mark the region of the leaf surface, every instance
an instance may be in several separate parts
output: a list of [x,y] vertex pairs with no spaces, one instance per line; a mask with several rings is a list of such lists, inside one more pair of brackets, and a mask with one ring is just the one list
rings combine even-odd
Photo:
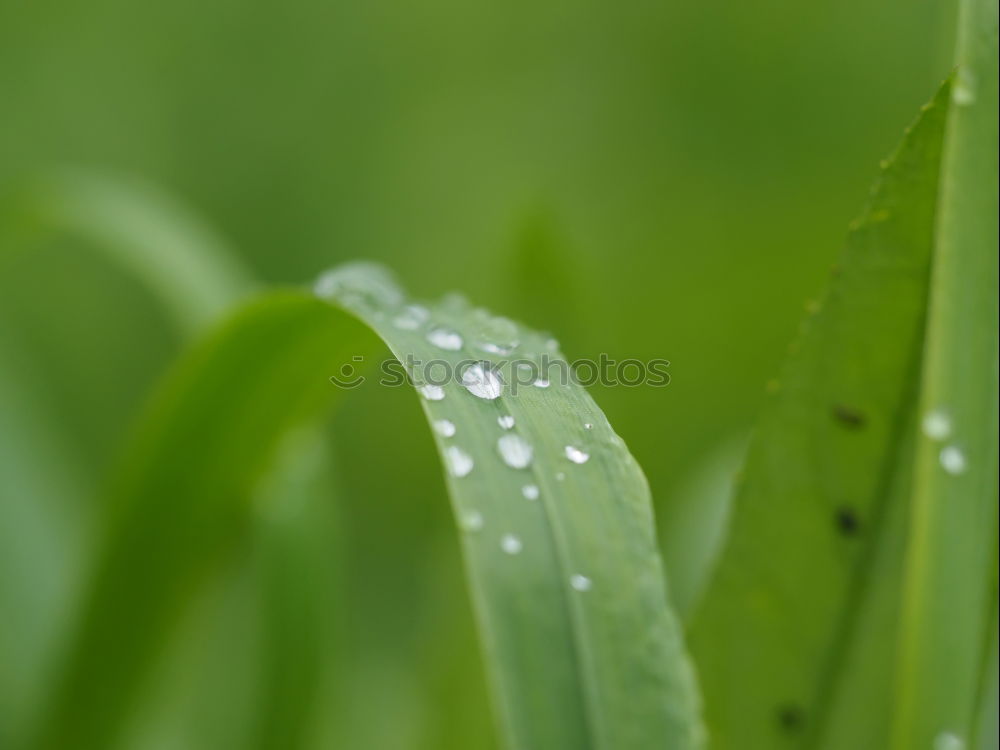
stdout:
[[[164,624],[183,604],[198,572],[225,547],[250,490],[272,458],[280,437],[338,395],[329,376],[349,379],[368,338],[342,307],[370,325],[408,367],[434,431],[462,541],[468,577],[504,743],[510,748],[599,749],[693,748],[699,745],[697,694],[677,623],[668,604],[645,478],[619,438],[581,386],[560,379],[566,368],[553,341],[452,297],[430,308],[413,305],[380,268],[351,265],[322,276],[315,290],[333,305],[294,291],[271,296],[246,307],[183,361],[156,398],[116,484],[113,524],[83,610],[83,620],[38,747],[58,747],[71,737],[76,747],[100,747],[117,732],[114,724],[156,653]],[[392,472],[392,456],[376,456],[371,470]],[[546,356],[561,364],[543,373]],[[394,370],[395,384],[406,385],[400,369]],[[415,365],[434,361],[438,370]]]

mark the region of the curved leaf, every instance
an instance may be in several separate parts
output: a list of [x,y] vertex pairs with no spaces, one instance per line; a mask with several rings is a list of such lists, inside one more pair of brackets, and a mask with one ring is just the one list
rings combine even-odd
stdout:
[[[400,290],[378,269],[356,265],[323,276],[316,289],[373,326],[422,387],[432,372],[414,364],[434,360],[455,374],[438,388],[422,388],[423,402],[449,475],[448,487],[463,536],[463,550],[504,739],[509,748],[539,747],[547,750],[689,748],[699,745],[696,694],[677,623],[668,606],[645,481],[639,469],[596,405],[578,385],[535,371],[528,380],[497,352],[514,345],[518,357],[535,370],[556,354],[551,341],[451,298],[432,310],[410,305]],[[83,610],[82,625],[35,747],[105,747],[155,651],[165,623],[184,602],[194,574],[224,546],[237,512],[284,432],[333,396],[336,390],[326,379],[364,350],[356,325],[334,307],[301,294],[284,293],[253,303],[196,350],[176,371],[155,402],[116,486],[114,523]],[[469,381],[469,374],[500,374],[506,383]],[[377,470],[391,470],[389,456]]]

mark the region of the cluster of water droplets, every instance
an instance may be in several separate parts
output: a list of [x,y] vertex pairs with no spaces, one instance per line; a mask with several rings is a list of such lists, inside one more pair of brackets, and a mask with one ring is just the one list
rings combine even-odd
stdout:
[[[482,309],[473,309],[461,294],[447,295],[437,307],[447,319],[471,321],[460,331],[436,321],[433,312],[423,305],[411,303],[386,270],[374,264],[354,263],[325,272],[315,281],[314,292],[320,298],[335,301],[350,310],[376,321],[386,321],[397,330],[422,335],[429,344],[443,352],[459,352],[467,349],[483,357],[460,373],[460,383],[470,395],[486,401],[495,401],[504,394],[504,379],[499,369],[491,362],[491,358],[511,356],[521,345],[522,334],[515,322]],[[515,430],[515,418],[503,413],[495,419],[502,432],[497,439],[496,448],[502,462],[513,470],[527,470],[533,465],[534,451],[532,445]],[[448,473],[455,478],[468,477],[476,467],[473,457],[459,446],[454,444],[444,447],[443,456]],[[460,514],[459,525],[466,532],[480,532],[486,521],[480,510],[468,509]],[[524,542],[514,533],[506,532],[499,538],[500,549],[509,556],[520,555]],[[422,397],[431,402],[442,402],[447,394],[442,385],[428,383],[416,386]],[[579,465],[589,461],[590,453],[577,445],[566,444],[563,455],[572,464]],[[530,350],[558,354],[560,344],[553,338],[539,338],[533,334]],[[458,431],[455,423],[446,418],[437,418],[431,426],[444,439],[453,439]],[[550,387],[550,381],[537,372],[533,363],[518,362],[518,368],[529,368],[533,386],[543,389]],[[593,584],[587,576],[576,572],[569,579],[570,588],[579,592],[589,591]],[[537,501],[543,493],[538,484],[528,483],[521,486],[521,495],[526,501]],[[556,481],[565,481],[566,473],[558,470],[553,476]],[[591,430],[594,424],[584,423],[584,429]]]
[[396,309],[404,302],[405,294],[387,271],[379,265],[363,262],[358,262],[340,266],[325,272],[318,277],[314,285],[314,292],[317,297],[338,302],[350,310],[379,319],[385,315],[386,311]]

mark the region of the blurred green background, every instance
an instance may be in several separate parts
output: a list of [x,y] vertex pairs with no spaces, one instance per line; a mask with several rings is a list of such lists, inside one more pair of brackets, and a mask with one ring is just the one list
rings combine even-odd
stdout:
[[[303,283],[327,266],[360,257],[383,261],[420,297],[460,289],[477,303],[557,334],[568,357],[665,358],[672,362],[669,388],[595,388],[593,393],[650,477],[669,560],[670,518],[683,515],[683,491],[700,465],[729,454],[750,428],[767,380],[775,374],[807,298],[818,292],[883,157],[950,69],[953,3],[924,0],[866,0],[575,3],[345,2],[259,2],[0,0],[0,191],[9,199],[38,173],[69,167],[145,180],[191,208],[264,284]],[[6,610],[0,632],[0,746],[25,720],[79,583],[97,511],[94,500],[145,395],[184,344],[157,303],[124,273],[71,237],[52,237],[23,253],[0,253],[0,607]],[[329,658],[304,684],[311,701],[292,699],[307,747],[492,748],[492,726],[458,554],[437,460],[413,394],[371,386],[352,395],[331,426],[324,484],[339,500],[307,506],[319,535],[312,585],[331,593],[311,632]],[[254,736],[268,611],[256,584],[268,545],[250,534],[186,618],[125,742],[130,748],[247,747]]]

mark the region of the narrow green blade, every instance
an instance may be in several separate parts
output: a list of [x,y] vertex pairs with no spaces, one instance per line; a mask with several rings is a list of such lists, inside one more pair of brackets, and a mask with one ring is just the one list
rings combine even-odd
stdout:
[[934,214],[948,89],[944,89],[922,115],[882,173],[863,216],[852,229],[845,252],[821,304],[815,305],[773,391],[751,446],[734,505],[728,544],[692,628],[691,643],[703,684],[710,738],[719,750],[763,750],[778,747],[885,748],[888,737],[894,640],[910,458],[905,446],[911,441],[929,270],[934,238]]
[[[413,305],[377,267],[353,266],[323,276],[316,290],[374,327],[402,363],[437,361],[439,370],[411,366],[446,469],[453,507],[461,529],[467,569],[504,742],[510,748],[543,747],[549,750],[692,748],[700,745],[696,693],[677,622],[669,608],[644,476],[583,388],[537,371],[547,355],[561,361],[548,339],[451,298],[431,309]],[[364,352],[356,325],[337,308],[301,294],[287,293],[256,302],[228,323],[180,365],[155,401],[116,486],[114,522],[82,612],[84,618],[35,747],[107,747],[157,650],[170,619],[185,602],[194,580],[240,525],[248,493],[269,462],[282,435],[329,400],[338,389],[327,381]],[[449,367],[452,375],[438,386],[425,382]],[[380,456],[371,470],[391,470],[391,456]],[[534,370],[528,379],[509,361],[515,357]],[[397,385],[406,385],[399,369],[388,372]]]
[[937,214],[936,243],[920,401],[925,430],[917,447],[909,547],[906,561],[905,618],[901,632],[900,701],[893,746],[897,750],[970,742],[976,731],[975,705],[995,625],[997,548],[998,318],[998,28],[996,0],[963,0],[960,13],[957,72],[947,124]]

